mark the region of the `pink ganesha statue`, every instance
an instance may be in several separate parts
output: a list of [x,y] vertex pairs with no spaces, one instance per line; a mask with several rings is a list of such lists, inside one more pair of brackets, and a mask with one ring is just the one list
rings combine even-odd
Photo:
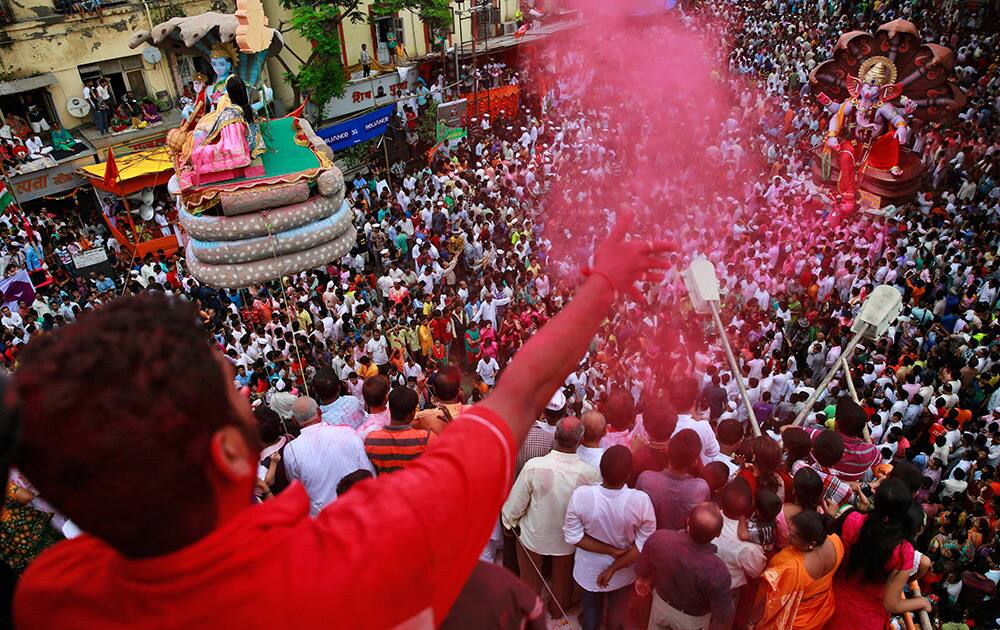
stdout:
[[815,155],[814,170],[823,182],[834,182],[842,200],[840,210],[850,212],[862,203],[873,210],[888,204],[907,203],[920,188],[923,171],[921,160],[907,145],[913,140],[913,124],[945,123],[964,108],[966,97],[955,81],[955,61],[951,50],[937,44],[922,42],[916,26],[905,20],[895,20],[882,25],[873,33],[851,31],[843,34],[835,45],[832,57],[815,67],[810,75],[810,86],[830,118],[825,142]]
[[906,143],[909,136],[909,126],[903,114],[913,112],[916,106],[904,97],[903,112],[890,103],[902,95],[902,85],[895,83],[896,68],[886,57],[874,56],[861,65],[860,77],[847,76],[847,84],[851,98],[841,103],[832,102],[824,93],[819,95],[820,100],[832,115],[828,129],[826,147],[836,155],[840,169],[838,188],[848,209],[852,209],[856,201],[858,177],[868,167],[884,170],[898,177],[904,173],[899,165],[900,145]]

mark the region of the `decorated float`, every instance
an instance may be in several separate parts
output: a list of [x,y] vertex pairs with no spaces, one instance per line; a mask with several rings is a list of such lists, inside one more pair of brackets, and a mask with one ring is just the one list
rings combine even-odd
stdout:
[[196,102],[185,110],[182,124],[168,133],[167,146],[175,172],[168,188],[177,198],[179,219],[189,238],[185,256],[192,276],[211,286],[230,288],[246,287],[322,265],[346,254],[353,246],[356,235],[350,207],[344,202],[344,176],[333,163],[332,152],[305,120],[294,115],[276,120],[265,117],[272,92],[261,83],[261,72],[268,54],[278,53],[283,45],[280,33],[268,27],[259,0],[238,0],[235,15],[210,12],[192,17],[174,18],[155,26],[152,31],[135,33],[130,44],[134,48],[147,44],[182,55],[200,55],[210,60],[214,78],[200,77]]
[[931,43],[923,43],[915,26],[906,20],[898,19],[880,26],[874,34],[858,31],[842,34],[834,49],[833,57],[817,66],[810,75],[811,88],[830,116],[825,143],[815,154],[814,173],[824,181],[836,185],[844,210],[853,210],[860,204],[876,210],[887,204],[904,202],[912,198],[920,187],[923,171],[920,156],[906,147],[912,137],[912,122],[939,123],[952,119],[964,106],[966,98],[954,78],[954,57],[951,49]]
[[132,260],[141,260],[148,254],[172,254],[178,250],[179,242],[168,226],[166,230],[153,221],[154,215],[153,203],[155,190],[168,182],[172,173],[172,165],[167,151],[162,147],[135,152],[121,157],[116,157],[112,149],[109,153],[109,158],[107,162],[86,166],[77,171],[97,190],[102,210],[102,215],[113,237],[122,245],[126,263]]

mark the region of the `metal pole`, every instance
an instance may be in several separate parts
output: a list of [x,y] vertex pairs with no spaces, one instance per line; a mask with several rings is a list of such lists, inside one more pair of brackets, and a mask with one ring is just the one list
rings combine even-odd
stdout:
[[[849,362],[848,364],[849,358],[845,353],[841,357],[840,362],[842,366],[849,391],[851,397],[854,402],[860,405],[861,402],[856,390],[850,371]],[[863,428],[863,438],[867,443],[871,443],[870,431],[866,422]]]
[[461,86],[460,55],[463,48],[464,50],[464,37],[462,31],[462,11],[461,9],[456,13],[457,19],[459,40],[460,44],[455,50],[455,63],[456,81],[459,85],[459,92],[460,94]]
[[478,117],[477,103],[479,86],[478,81],[476,58],[476,38],[478,27],[478,9],[472,13],[471,19],[472,29],[471,33],[472,37],[472,57],[473,97],[473,110]]
[[[491,21],[488,26],[487,32],[485,40],[485,44],[487,63],[489,62],[489,40],[491,36],[490,30],[495,31],[496,25]],[[492,81],[489,81],[487,89],[487,110],[491,111],[491,97]],[[497,6],[498,15],[502,9]]]
[[722,324],[718,309],[718,304],[714,301],[710,301],[709,303],[715,325],[721,336],[725,352],[732,372],[737,383],[741,398],[746,408],[748,415],[755,437],[759,437],[762,435],[739,368],[734,355],[725,330]]
[[476,62],[476,42],[478,33],[479,19],[479,12],[477,6],[476,10],[472,13],[471,18],[472,53],[473,83],[474,92],[479,90],[479,86],[478,75],[476,71],[477,67]]
[[[803,408],[793,422],[792,426],[799,425],[802,423],[819,397],[840,370],[841,364],[839,360],[826,375],[819,385],[805,403]],[[845,349],[842,356],[849,356],[853,351],[860,341],[862,337],[870,328],[871,324],[865,324],[863,328],[854,335]]]
[[384,151],[384,155],[386,168],[386,180],[388,184],[391,193],[395,194],[389,162],[387,146],[387,138],[388,128],[386,134],[383,134],[382,139],[382,143]]

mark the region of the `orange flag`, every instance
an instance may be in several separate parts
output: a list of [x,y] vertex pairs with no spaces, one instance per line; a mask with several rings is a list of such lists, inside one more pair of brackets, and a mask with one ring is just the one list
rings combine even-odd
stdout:
[[109,188],[113,187],[117,184],[119,176],[119,172],[113,151],[113,148],[109,147],[109,153],[103,180],[105,185]]

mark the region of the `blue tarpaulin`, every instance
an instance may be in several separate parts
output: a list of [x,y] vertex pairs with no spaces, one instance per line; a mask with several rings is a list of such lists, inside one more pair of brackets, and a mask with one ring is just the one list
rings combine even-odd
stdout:
[[317,135],[321,138],[335,151],[345,149],[359,143],[383,135],[395,110],[395,105],[391,104],[380,108],[358,117],[318,130]]

